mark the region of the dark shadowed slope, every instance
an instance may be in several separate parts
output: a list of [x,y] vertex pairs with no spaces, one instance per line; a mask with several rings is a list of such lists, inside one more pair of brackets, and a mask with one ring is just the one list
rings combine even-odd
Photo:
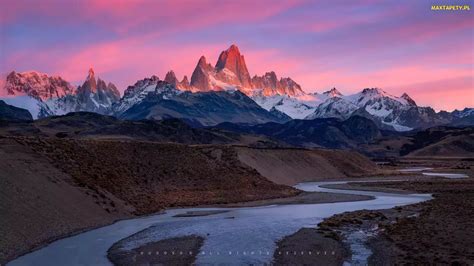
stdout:
[[411,141],[401,147],[400,153],[401,155],[423,157],[470,157],[474,158],[474,127],[459,128],[443,127],[437,127],[418,132],[411,137]]
[[346,120],[342,121],[334,118],[307,120],[293,120],[283,124],[273,123],[269,123],[258,125],[240,125],[229,123],[222,123],[216,127],[237,132],[242,132],[255,134],[259,134],[274,138],[294,145],[306,147],[346,148],[354,148],[363,143],[367,143],[382,135],[374,122],[366,118],[358,116],[353,116]]
[[137,120],[144,119],[154,119],[159,120],[172,117],[197,121],[201,124],[207,126],[215,125],[223,122],[244,123],[248,123],[255,124],[269,122],[284,122],[288,121],[288,117],[281,114],[274,114],[262,108],[247,96],[238,91],[231,92],[223,91],[218,91],[214,92],[206,92],[194,93],[186,92],[170,97],[165,97],[161,94],[156,95],[150,94],[141,102],[136,104],[119,116],[120,118],[125,119]]
[[30,114],[28,110],[20,108],[10,105],[6,104],[3,100],[0,100],[0,120],[15,121],[29,121],[33,119],[31,114]]
[[111,116],[100,115],[96,113],[80,112],[59,116],[54,116],[34,121],[22,122],[9,122],[5,121],[0,124],[0,135],[7,136],[45,136],[61,138],[90,139],[107,139],[140,140],[164,142],[171,142],[191,144],[238,144],[256,146],[279,146],[285,145],[269,139],[265,137],[246,134],[240,134],[222,130],[216,129],[194,128],[181,120],[172,118],[160,121],[154,120],[141,120],[137,121],[125,120],[121,120]]
[[255,169],[262,175],[274,182],[279,184],[294,185],[301,182],[327,180],[341,178],[362,177],[372,175],[379,173],[378,167],[368,158],[354,151],[317,149],[313,150],[299,149],[259,149],[244,147],[240,147],[237,149],[240,161]]
[[359,146],[359,150],[370,156],[383,158],[392,157],[409,156],[420,157],[474,157],[474,127],[454,127],[440,126],[414,132],[408,132],[401,134],[389,134],[377,139],[370,143]]

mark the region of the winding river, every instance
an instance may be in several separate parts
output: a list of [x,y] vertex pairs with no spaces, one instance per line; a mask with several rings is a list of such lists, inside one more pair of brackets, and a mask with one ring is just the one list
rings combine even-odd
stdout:
[[[271,262],[276,246],[275,242],[283,237],[294,233],[303,227],[314,227],[325,218],[339,213],[364,209],[372,210],[392,208],[398,206],[416,203],[431,199],[431,194],[398,194],[364,191],[330,189],[321,187],[322,185],[346,183],[344,182],[313,182],[297,184],[296,188],[307,191],[330,192],[375,196],[374,200],[317,204],[273,205],[261,207],[231,208],[193,208],[168,210],[165,214],[160,214],[139,218],[120,221],[110,225],[56,241],[43,248],[18,258],[7,265],[111,265],[106,256],[109,248],[116,242],[140,231],[145,230],[131,241],[127,242],[125,248],[132,249],[152,241],[194,234],[205,237],[205,241],[197,258],[196,264],[261,264]],[[195,217],[173,217],[174,215],[188,211],[201,211],[204,210],[230,210],[226,212],[209,216]]]

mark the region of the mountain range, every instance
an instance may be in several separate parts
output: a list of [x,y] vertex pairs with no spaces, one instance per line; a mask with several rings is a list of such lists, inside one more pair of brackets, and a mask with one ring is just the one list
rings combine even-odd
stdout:
[[35,119],[49,116],[66,114],[70,112],[84,111],[95,112],[102,114],[109,113],[113,103],[117,102],[120,98],[120,94],[115,85],[109,82],[108,84],[99,78],[96,79],[93,69],[90,69],[84,82],[81,86],[75,87],[59,76],[49,76],[43,73],[31,72],[18,73],[14,71],[7,76],[3,91],[0,95],[4,95],[3,100],[8,104],[26,109],[30,112]]
[[75,87],[61,77],[35,72],[18,73],[14,71],[7,76],[1,99],[7,104],[27,109],[35,119],[72,112],[85,111],[115,116],[122,119],[152,119],[159,120],[173,117],[182,119],[193,125],[200,126],[211,126],[226,122],[249,124],[258,124],[271,122],[285,123],[293,119],[309,120],[327,118],[345,120],[355,116],[368,118],[374,122],[378,128],[385,130],[405,131],[437,125],[456,124],[472,124],[474,113],[472,108],[451,112],[436,112],[430,107],[421,107],[408,95],[395,96],[379,88],[366,88],[356,94],[344,95],[335,88],[323,93],[307,93],[291,77],[279,78],[275,72],[270,71],[261,76],[251,76],[247,68],[245,59],[236,45],[232,45],[220,54],[215,65],[211,65],[204,56],[199,59],[189,81],[186,75],[180,82],[174,71],[170,70],[162,80],[155,76],[140,80],[126,89],[122,97],[114,84],[95,77],[94,70],[90,69],[83,84]]

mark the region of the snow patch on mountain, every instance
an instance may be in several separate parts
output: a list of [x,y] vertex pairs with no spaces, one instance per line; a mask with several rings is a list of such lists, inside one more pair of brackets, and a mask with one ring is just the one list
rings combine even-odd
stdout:
[[412,120],[417,119],[411,117],[422,116],[422,110],[418,111],[412,111],[419,109],[414,101],[405,93],[400,97],[394,96],[379,88],[367,88],[357,93],[349,95],[343,95],[334,88],[329,91],[323,93],[321,98],[328,98],[316,107],[314,112],[306,117],[306,119],[325,118],[332,117],[342,119],[346,119],[355,113],[363,114],[370,117],[381,125],[387,126],[399,131],[406,131],[414,128],[407,126],[403,118],[409,117]]
[[250,97],[258,104],[263,108],[269,111],[273,108],[285,114],[294,119],[303,119],[312,113],[321,102],[321,98],[316,94],[305,94],[294,97],[287,95],[280,95],[278,94],[270,96],[264,96],[262,91],[254,91],[254,95]]
[[401,125],[397,122],[396,121],[388,122],[382,121],[383,124],[388,126],[392,127],[395,131],[402,132],[413,130],[413,128]]
[[474,108],[465,108],[462,110],[455,110],[451,113],[456,117],[459,118],[463,118],[469,116],[474,116]]
[[390,94],[379,88],[366,88],[361,91],[361,92],[351,95],[345,96],[344,98],[349,101],[362,107],[366,105],[369,101],[371,102],[375,102],[379,99],[389,99],[397,102],[401,104],[402,105],[407,106],[409,105],[406,99],[405,99],[401,97],[397,97]]
[[155,95],[159,95],[165,99],[169,99],[184,92],[184,91],[179,90],[173,85],[167,82],[160,80],[157,76],[153,76],[150,78],[146,78],[142,80],[137,81],[133,86],[130,86],[126,89],[122,98],[112,106],[113,112],[118,115],[126,111],[133,106],[138,103],[142,101],[151,94]]
[[346,119],[350,117],[354,111],[358,109],[358,106],[338,96],[333,96],[328,98],[323,102],[316,107],[315,111],[306,117],[306,119],[325,118],[335,118]]

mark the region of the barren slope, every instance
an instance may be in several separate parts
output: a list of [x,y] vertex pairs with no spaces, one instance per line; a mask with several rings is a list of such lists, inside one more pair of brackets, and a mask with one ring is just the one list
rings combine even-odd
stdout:
[[440,141],[410,153],[406,156],[411,157],[470,157],[474,158],[474,134],[468,134],[470,135],[448,136]]
[[170,206],[185,206],[246,201],[289,196],[297,194],[297,190],[289,187],[275,184],[269,181],[254,170],[239,161],[235,149],[229,146],[191,146],[180,144],[134,141],[94,140],[79,140],[46,138],[42,139],[22,138],[18,140],[32,148],[38,153],[48,157],[54,162],[55,166],[72,176],[78,185],[104,189],[129,203],[137,209],[137,214],[144,214],[154,212]]
[[336,150],[317,150],[295,149],[259,149],[244,147],[238,147],[239,160],[257,170],[261,175],[278,184],[293,185],[300,182],[324,180],[330,179],[362,176],[375,174],[378,170],[377,166],[367,158],[356,152]]
[[117,219],[131,216],[133,208],[125,206],[122,201],[112,195],[101,190],[94,190],[73,185],[71,177],[55,168],[49,161],[34,152],[29,148],[19,144],[12,139],[0,139],[0,223],[0,264],[39,245],[78,230],[93,227],[110,223]]

